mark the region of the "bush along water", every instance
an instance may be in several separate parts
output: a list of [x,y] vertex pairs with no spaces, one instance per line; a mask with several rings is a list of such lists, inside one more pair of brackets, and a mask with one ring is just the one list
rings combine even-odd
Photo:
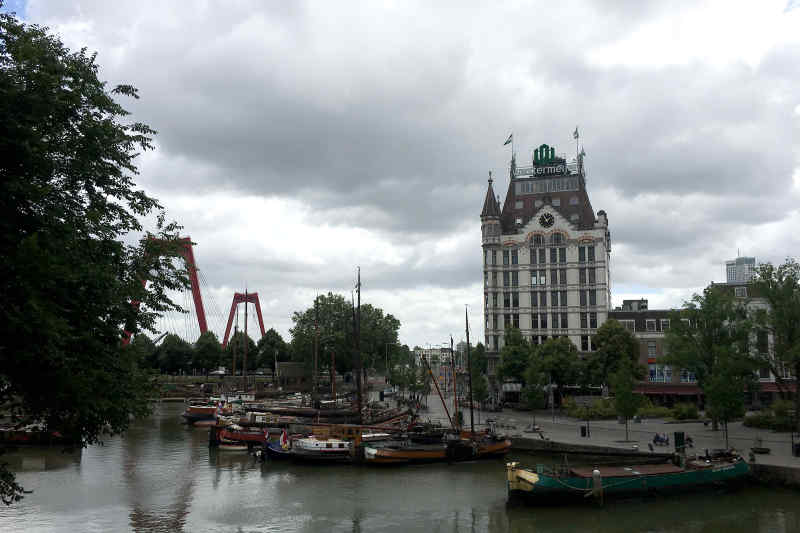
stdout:
[[793,407],[792,402],[785,400],[777,400],[767,409],[759,413],[749,415],[744,418],[743,425],[761,429],[769,429],[777,431],[791,431],[793,426],[793,421],[791,417],[791,411]]

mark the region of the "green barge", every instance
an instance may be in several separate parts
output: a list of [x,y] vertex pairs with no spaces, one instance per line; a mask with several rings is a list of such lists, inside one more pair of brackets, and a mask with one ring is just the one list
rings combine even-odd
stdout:
[[675,463],[641,464],[625,466],[577,467],[564,466],[554,469],[539,464],[535,469],[521,468],[517,462],[507,463],[506,468],[509,498],[520,497],[531,503],[545,503],[575,499],[581,500],[593,496],[598,499],[620,495],[645,494],[681,490],[710,485],[718,485],[741,480],[749,473],[749,466],[742,458],[736,455],[715,458],[701,457],[687,460],[682,457],[676,459]]

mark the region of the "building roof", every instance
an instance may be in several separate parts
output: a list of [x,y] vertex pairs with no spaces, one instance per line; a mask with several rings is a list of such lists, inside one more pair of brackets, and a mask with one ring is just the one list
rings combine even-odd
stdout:
[[482,211],[480,217],[501,217],[501,212],[500,207],[495,195],[492,185],[493,181],[490,174],[488,181],[488,186]]

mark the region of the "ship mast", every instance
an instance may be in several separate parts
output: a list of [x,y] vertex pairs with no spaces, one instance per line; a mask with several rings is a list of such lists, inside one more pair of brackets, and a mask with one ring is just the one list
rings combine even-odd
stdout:
[[468,312],[465,305],[465,312],[466,344],[466,351],[467,363],[469,396],[470,418],[471,433],[474,437],[474,423],[473,404],[472,381],[472,373],[470,351],[469,329],[468,316]]

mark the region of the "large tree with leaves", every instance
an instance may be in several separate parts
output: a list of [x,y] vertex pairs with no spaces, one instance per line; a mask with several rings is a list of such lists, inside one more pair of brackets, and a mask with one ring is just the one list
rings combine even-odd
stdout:
[[[769,263],[759,265],[756,279],[753,285],[755,295],[765,299],[769,305],[768,309],[755,312],[755,326],[771,333],[773,341],[772,354],[766,353],[761,363],[769,366],[779,386],[783,388],[784,369],[788,369],[794,376],[795,384],[800,376],[800,265],[795,259],[787,259],[784,263],[776,267]],[[800,389],[795,389],[795,412],[800,418]]]
[[[755,362],[747,349],[751,326],[744,307],[737,302],[730,290],[725,286],[712,284],[704,290],[702,295],[694,294],[691,300],[686,302],[681,310],[672,314],[669,329],[666,334],[666,345],[669,352],[658,361],[680,369],[685,369],[695,374],[699,386],[708,399],[708,388],[718,368],[725,367],[729,372],[752,373],[755,369]],[[714,419],[715,427],[718,419]]]
[[633,364],[630,369],[635,377],[641,377],[638,362],[638,356],[639,344],[634,335],[615,319],[609,319],[603,323],[592,340],[595,350],[589,354],[586,360],[587,381],[598,385],[609,383],[610,376],[616,372],[621,364]]
[[642,396],[634,392],[636,378],[634,370],[637,364],[624,359],[619,362],[614,373],[609,376],[609,380],[614,394],[614,404],[616,413],[624,419],[626,432],[626,441],[629,441],[629,421],[636,413],[642,401]]
[[274,328],[270,328],[261,338],[257,344],[258,358],[258,366],[261,368],[269,368],[275,371],[275,362],[284,362],[290,360],[290,348],[281,335]]
[[578,355],[578,351],[574,344],[566,337],[549,338],[542,344],[534,347],[527,373],[528,379],[534,379],[534,376],[538,376],[538,382],[542,384],[548,382],[556,387],[559,397],[563,396],[563,389],[565,385],[578,383],[582,372],[582,363]]
[[497,373],[500,380],[510,379],[519,381],[524,385],[526,381],[526,370],[529,364],[531,355],[531,346],[522,335],[519,329],[511,328],[506,330],[504,337],[504,344],[500,352],[500,360]]
[[[127,428],[132,417],[147,414],[152,388],[150,376],[140,365],[139,351],[121,345],[122,331],[152,330],[157,313],[180,308],[168,299],[167,292],[184,288],[187,278],[170,260],[178,255],[177,226],[164,224],[163,212],[157,217],[156,240],[142,234],[141,218],[162,211],[157,201],[136,188],[134,158],[140,152],[151,148],[152,128],[132,120],[114,97],[138,97],[135,88],[125,84],[110,90],[99,79],[95,55],[70,51],[45,28],[25,24],[9,14],[0,14],[0,258],[0,405],[18,424],[42,420],[49,428],[73,436],[82,446],[97,441],[105,434],[116,434]],[[11,476],[0,466],[0,495],[6,504],[21,496]],[[142,279],[150,281],[145,290]]]
[[223,351],[218,338],[212,331],[206,331],[200,335],[193,348],[192,363],[192,367],[207,374],[222,365],[222,357]]
[[[301,312],[295,312],[292,318],[294,325],[290,330],[292,338],[291,343],[293,357],[297,360],[306,362],[310,367],[313,361],[314,343],[317,338],[320,370],[330,367],[330,354],[334,353],[337,373],[352,371],[354,366],[353,349],[353,313],[352,304],[341,295],[330,293],[318,296],[312,306]],[[386,344],[392,345],[397,342],[400,323],[396,318],[369,304],[363,304],[361,308],[361,337],[362,359],[365,368],[372,364],[381,364],[385,359]]]

